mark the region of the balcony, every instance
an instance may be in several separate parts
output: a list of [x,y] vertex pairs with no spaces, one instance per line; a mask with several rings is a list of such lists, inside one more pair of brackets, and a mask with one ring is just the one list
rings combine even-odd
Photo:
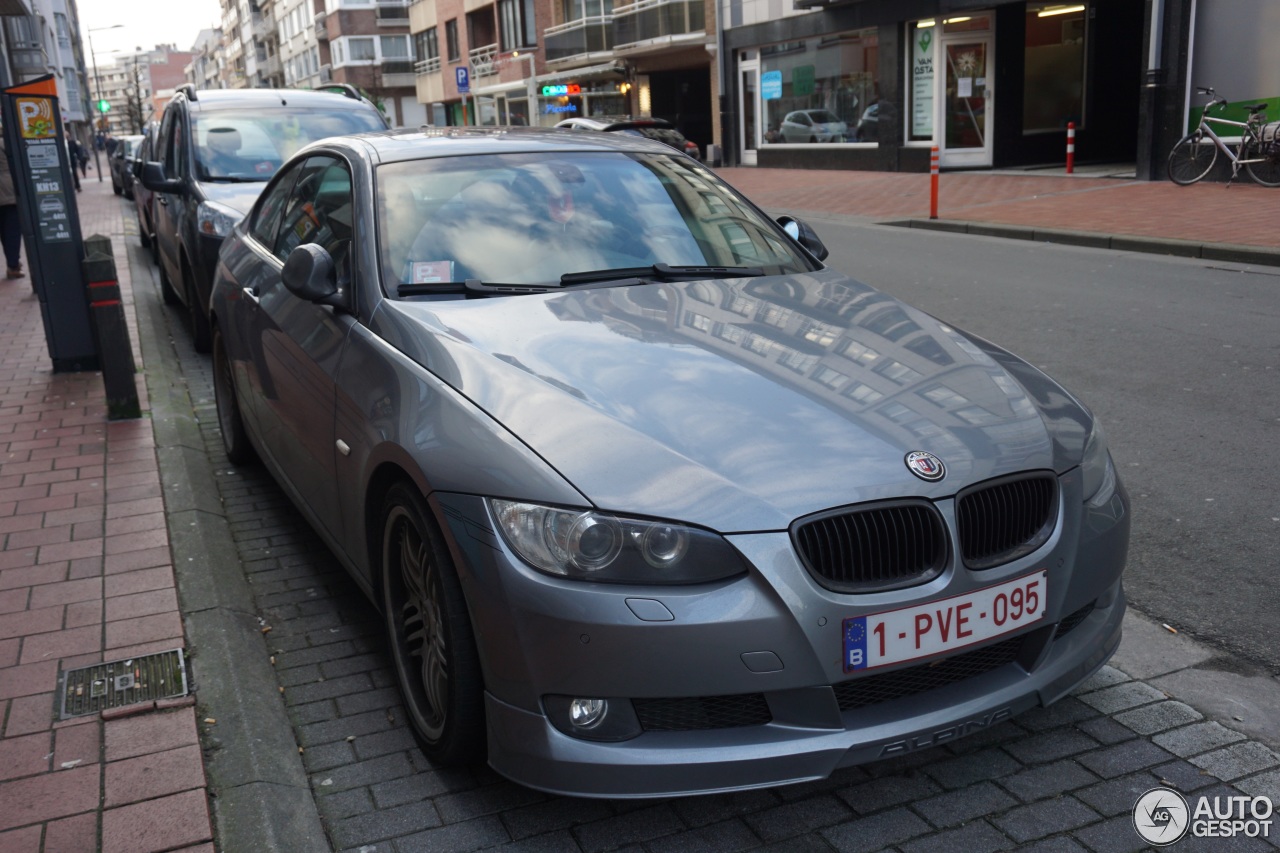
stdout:
[[441,61],[439,56],[417,62],[415,66],[415,73],[419,76],[431,74],[436,74],[440,73]]
[[326,23],[326,13],[316,13],[314,18],[315,34],[318,41],[329,41],[329,36]]
[[444,101],[444,80],[441,72],[441,61],[438,56],[415,63],[417,101],[428,104]]
[[416,83],[415,63],[411,60],[384,60],[381,64],[381,85],[386,88],[414,87]]
[[564,23],[544,30],[545,55],[547,64],[565,63],[575,60],[585,60],[596,54],[611,53],[614,41],[611,14],[584,18]]
[[471,69],[471,75],[478,79],[493,76],[498,73],[498,67],[495,62],[499,47],[496,43],[475,48],[469,51],[469,61]]
[[632,4],[615,8],[613,13],[614,43],[619,52],[649,45],[662,46],[681,41],[681,37],[693,35],[702,36],[705,32],[705,6],[702,0],[640,0]]

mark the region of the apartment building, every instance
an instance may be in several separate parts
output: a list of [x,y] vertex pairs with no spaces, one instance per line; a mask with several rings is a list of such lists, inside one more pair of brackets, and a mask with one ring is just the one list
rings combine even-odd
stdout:
[[199,89],[229,88],[229,77],[225,64],[225,57],[222,50],[223,34],[220,28],[203,29],[198,35],[191,49],[191,61],[183,68],[186,81],[192,83]]
[[84,53],[79,36],[80,26],[75,0],[7,0],[0,5],[8,57],[7,69],[10,82],[17,83],[50,74],[55,76],[63,123],[68,132],[87,140],[91,115]]
[[385,114],[393,127],[420,125],[426,121],[426,107],[418,100],[415,85],[413,48],[410,33],[409,0],[316,0],[314,26],[321,62],[320,75],[323,82],[346,83],[366,93]]

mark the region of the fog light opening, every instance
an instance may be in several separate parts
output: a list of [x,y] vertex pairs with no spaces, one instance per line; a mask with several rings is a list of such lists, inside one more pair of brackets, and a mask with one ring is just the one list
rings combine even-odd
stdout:
[[593,729],[604,720],[608,710],[608,702],[603,699],[588,699],[576,698],[571,701],[569,711],[570,722],[577,729]]

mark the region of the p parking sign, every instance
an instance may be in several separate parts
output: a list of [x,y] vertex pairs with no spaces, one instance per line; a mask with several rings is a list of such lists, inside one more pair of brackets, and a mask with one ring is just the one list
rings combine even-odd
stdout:
[[455,70],[457,90],[461,94],[469,94],[469,68],[466,66],[458,66]]

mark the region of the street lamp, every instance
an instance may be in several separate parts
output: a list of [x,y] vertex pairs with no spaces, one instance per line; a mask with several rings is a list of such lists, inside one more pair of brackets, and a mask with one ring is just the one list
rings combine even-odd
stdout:
[[[89,28],[85,31],[89,34],[90,48],[99,105],[103,102],[101,86],[101,81],[96,64],[96,55],[92,41],[92,32],[121,28],[125,25],[117,24],[104,27],[94,28]],[[93,120],[91,124],[92,133],[90,142],[93,148],[95,166],[100,184],[103,178],[99,157],[97,141],[97,120]],[[102,118],[100,110],[98,118]]]

